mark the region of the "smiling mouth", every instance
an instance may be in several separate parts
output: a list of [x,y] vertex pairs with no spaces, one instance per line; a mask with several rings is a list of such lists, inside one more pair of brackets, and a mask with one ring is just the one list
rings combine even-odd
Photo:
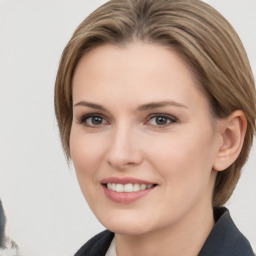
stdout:
[[103,183],[103,187],[104,186],[110,190],[116,192],[126,193],[137,192],[150,189],[158,185],[156,184],[146,184],[130,183],[126,184],[112,183]]
[[107,198],[116,203],[121,204],[129,204],[141,199],[149,194],[153,193],[153,192],[158,184],[157,184],[131,177],[125,177],[121,178],[117,177],[110,177],[101,181],[101,183],[104,193],[105,194]]

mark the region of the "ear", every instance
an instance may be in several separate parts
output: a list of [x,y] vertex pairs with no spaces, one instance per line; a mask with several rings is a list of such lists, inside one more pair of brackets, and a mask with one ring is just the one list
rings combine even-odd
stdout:
[[213,169],[217,171],[222,171],[226,169],[235,162],[238,157],[240,153],[242,148],[247,127],[247,121],[243,111],[237,110],[232,113],[229,117],[220,121],[220,134],[222,138],[222,142],[218,150],[216,158],[213,165]]

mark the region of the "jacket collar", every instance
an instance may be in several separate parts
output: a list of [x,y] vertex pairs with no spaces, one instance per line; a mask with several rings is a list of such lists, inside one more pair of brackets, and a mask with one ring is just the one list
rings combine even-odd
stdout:
[[198,256],[230,256],[234,255],[241,256],[239,255],[248,256],[254,256],[252,249],[248,241],[241,233],[235,225],[230,215],[229,211],[226,208],[223,207],[219,208],[214,208],[214,213],[215,223],[216,223],[208,237]]

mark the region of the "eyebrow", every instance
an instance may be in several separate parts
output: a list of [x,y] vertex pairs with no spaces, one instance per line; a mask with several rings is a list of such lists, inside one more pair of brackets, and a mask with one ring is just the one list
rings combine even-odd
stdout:
[[78,106],[83,106],[91,108],[100,110],[105,111],[107,110],[102,106],[98,104],[93,103],[85,101],[81,101],[79,102],[73,105],[75,106],[73,107]]
[[160,102],[154,102],[141,105],[136,109],[139,111],[144,111],[157,108],[171,106],[180,107],[188,109],[188,107],[178,102],[174,101],[162,101]]
[[[145,104],[143,104],[137,107],[137,111],[141,111],[140,112],[152,109],[163,107],[172,106],[179,107],[183,108],[188,109],[188,107],[178,102],[174,101],[162,101],[160,102],[153,102]],[[99,110],[106,111],[108,110],[101,105],[85,101],[81,101],[73,105],[75,106],[73,107],[78,106],[83,106]]]

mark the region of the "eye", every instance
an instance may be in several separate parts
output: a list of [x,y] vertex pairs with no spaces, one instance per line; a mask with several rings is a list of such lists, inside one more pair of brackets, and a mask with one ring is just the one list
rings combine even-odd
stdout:
[[102,116],[94,114],[89,114],[91,115],[86,115],[81,118],[80,123],[86,125],[84,126],[94,127],[104,125],[108,123],[107,120],[102,117]]
[[172,123],[174,123],[178,120],[176,118],[170,115],[164,114],[156,114],[150,117],[148,122],[150,125],[159,126],[165,126]]

